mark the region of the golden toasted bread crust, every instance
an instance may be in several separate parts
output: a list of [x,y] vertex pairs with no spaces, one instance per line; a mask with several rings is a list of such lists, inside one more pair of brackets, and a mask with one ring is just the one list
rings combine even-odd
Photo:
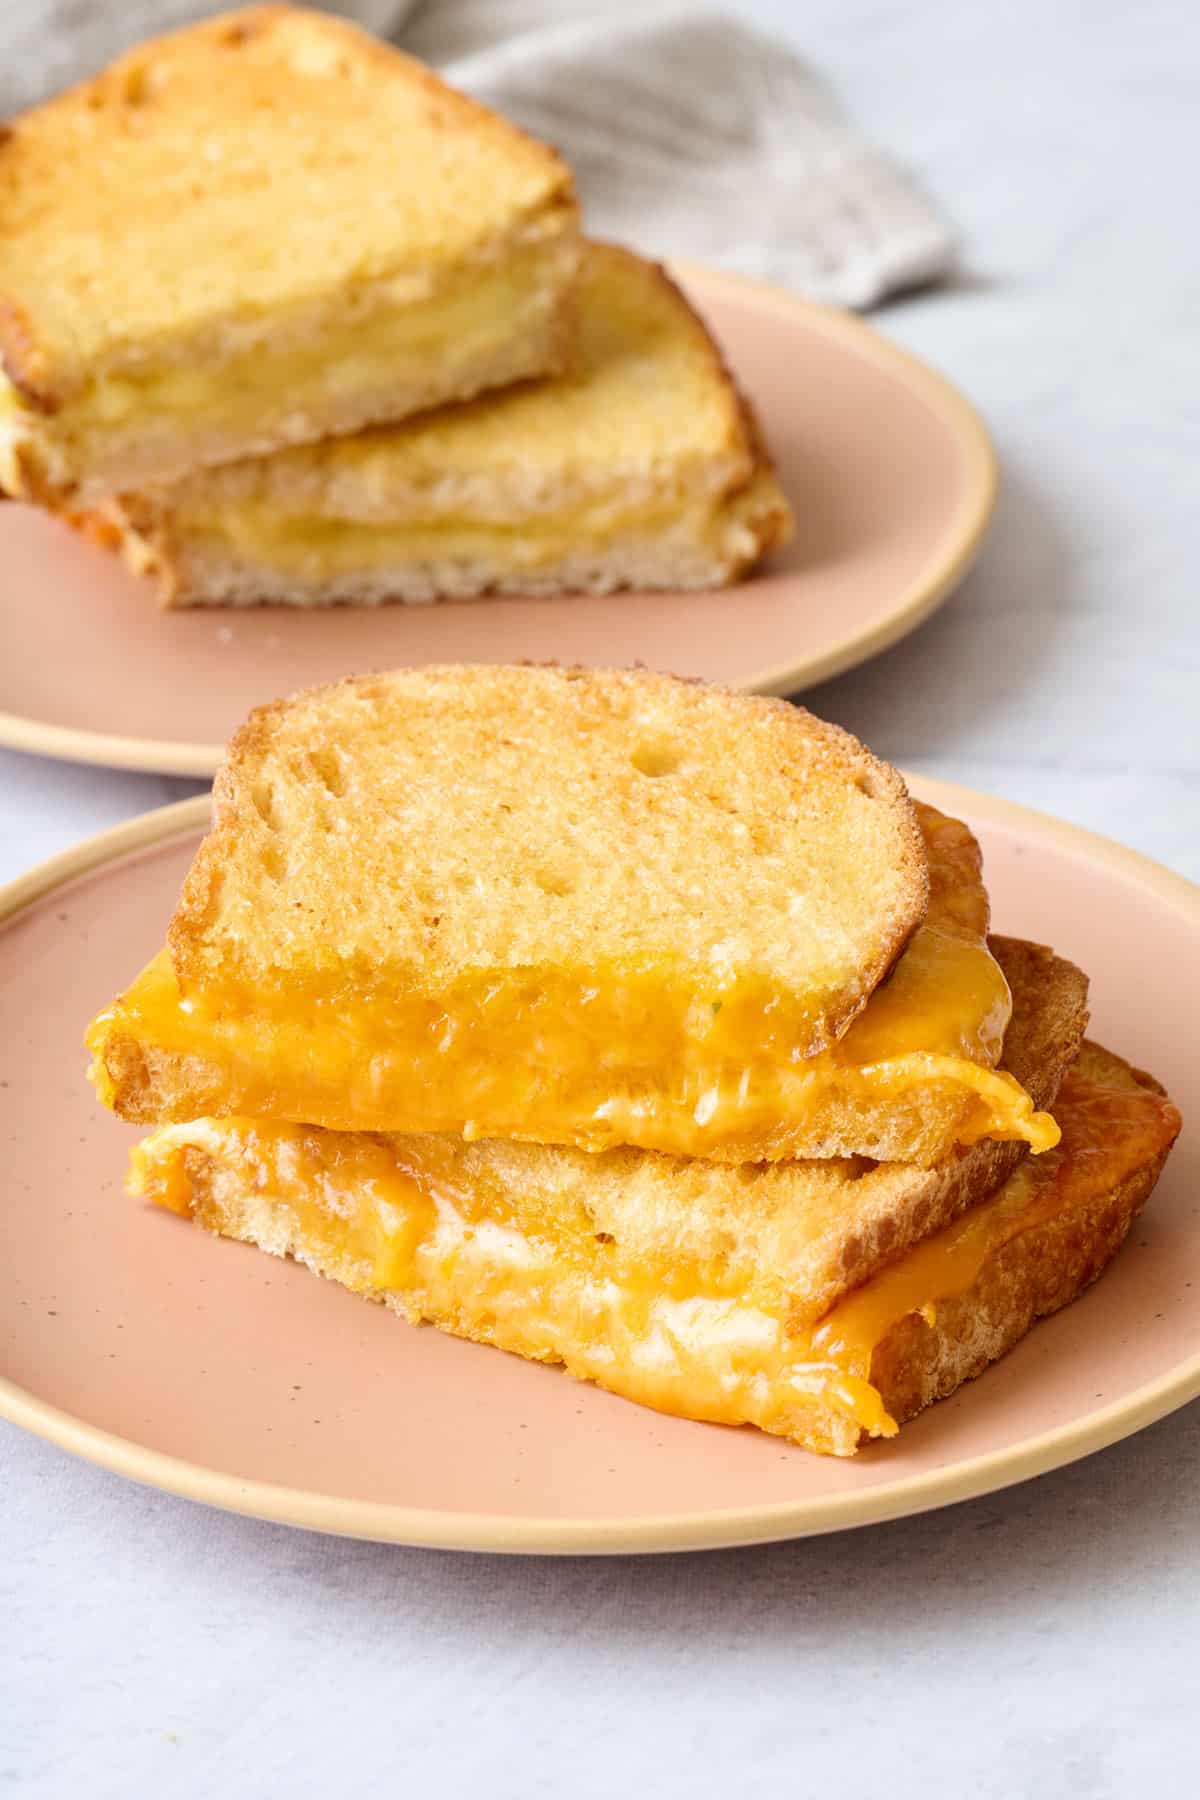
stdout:
[[1072,1074],[1103,1089],[1143,1092],[1163,1099],[1147,1137],[1145,1160],[1110,1188],[1039,1219],[990,1254],[969,1290],[939,1302],[933,1325],[912,1314],[892,1328],[874,1352],[870,1375],[893,1419],[902,1423],[976,1376],[1014,1346],[1038,1321],[1073,1302],[1104,1270],[1116,1254],[1158,1180],[1182,1121],[1157,1081],[1095,1044],[1085,1043]]
[[1088,1021],[1088,978],[1081,969],[1045,945],[991,933],[988,944],[1006,976],[1013,995],[1013,1014],[1006,1034],[1002,1065],[1026,1088],[1038,1109],[1051,1107],[1065,1073],[1078,1056]]
[[[775,476],[775,469],[756,410],[733,373],[720,344],[703,315],[661,262],[649,265],[658,284],[690,318],[700,339],[705,343],[714,382],[725,396],[729,414],[727,448],[742,460],[742,474],[731,481],[724,493],[728,501],[752,484],[757,476]],[[761,525],[760,546],[745,566],[786,540],[791,526],[791,513],[783,502]],[[621,257],[633,268],[644,261],[626,248],[610,244],[602,247],[608,255]]]
[[[930,1169],[883,1162],[875,1172],[884,1179],[858,1181],[849,1216],[833,1222],[825,1237],[815,1239],[810,1249],[808,1278],[796,1317],[809,1322],[903,1251],[944,1226],[1006,1179],[1027,1152],[1023,1144],[985,1139],[971,1146],[960,1146]],[[1002,1066],[1026,1089],[1037,1108],[1051,1111],[1064,1075],[1077,1055],[1087,1026],[1087,976],[1076,966],[1044,946],[994,935],[989,942],[1013,993],[1013,1012],[1005,1039]]]
[[174,606],[180,578],[173,552],[169,518],[147,498],[132,495],[128,506],[115,499],[90,506],[65,506],[60,495],[50,492],[41,502],[88,542],[101,549],[117,554],[134,576],[151,578],[156,583],[158,600],[165,609]]
[[[49,414],[57,410],[58,400],[49,386],[46,353],[38,345],[33,324],[26,309],[14,298],[7,298],[0,292],[0,368],[30,405],[42,413]],[[0,156],[3,152],[4,140],[0,138]]]
[[741,460],[744,471],[742,485],[748,482],[758,466],[769,465],[753,414],[735,379],[719,344],[702,315],[662,263],[655,261],[648,262],[623,246],[608,243],[598,247],[610,258],[623,262],[629,271],[656,285],[668,300],[686,314],[694,329],[697,343],[703,344],[714,384],[724,397],[726,410],[726,449]]

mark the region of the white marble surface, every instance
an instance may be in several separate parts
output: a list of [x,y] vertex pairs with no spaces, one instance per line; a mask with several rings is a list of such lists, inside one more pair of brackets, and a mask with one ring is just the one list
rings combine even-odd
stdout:
[[[9,1429],[0,1432],[5,1519],[0,1565],[0,1781],[24,1796],[306,1796],[399,1789],[512,1796],[822,1791],[847,1796],[1184,1796],[1198,1792],[1195,1651],[1200,1622],[1195,1493],[1200,1473],[1200,1409],[1194,1407],[1082,1466],[940,1515],[787,1548],[633,1563],[494,1561],[343,1544],[224,1517],[119,1483]],[[751,0],[743,10],[795,36],[870,131],[915,166],[963,230],[962,276],[952,289],[892,306],[877,323],[962,382],[993,425],[1004,462],[1005,494],[984,560],[954,603],[903,647],[809,696],[894,760],[1062,813],[1200,877],[1200,630],[1196,615],[1200,267],[1187,172],[1200,154],[1194,96],[1199,16],[1183,2],[885,6],[874,0]],[[189,790],[188,785],[0,755],[0,878],[114,819]]]

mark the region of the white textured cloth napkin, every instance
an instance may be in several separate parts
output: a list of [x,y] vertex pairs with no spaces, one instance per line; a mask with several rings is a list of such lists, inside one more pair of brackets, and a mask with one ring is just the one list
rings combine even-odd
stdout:
[[[893,291],[938,279],[952,260],[952,238],[944,222],[904,171],[847,125],[826,88],[786,45],[729,16],[676,6],[662,8],[600,0],[379,0],[333,0],[328,9],[353,18],[441,68],[448,79],[559,146],[575,170],[591,233],[617,238],[658,257],[690,257],[781,282],[821,299],[865,309]],[[25,0],[0,7],[0,111],[9,113],[103,64],[111,55],[139,38],[224,7],[187,0]]]

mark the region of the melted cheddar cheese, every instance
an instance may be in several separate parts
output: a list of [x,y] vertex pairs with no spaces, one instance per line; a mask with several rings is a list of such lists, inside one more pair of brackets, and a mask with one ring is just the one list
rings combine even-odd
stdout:
[[412,1321],[424,1320],[536,1360],[561,1362],[575,1375],[660,1410],[724,1424],[749,1423],[820,1450],[852,1450],[859,1435],[891,1437],[897,1428],[873,1376],[876,1353],[896,1325],[913,1316],[936,1331],[939,1306],[971,1293],[989,1259],[1015,1238],[1115,1187],[1134,1166],[1158,1153],[1177,1125],[1170,1103],[1146,1091],[1119,1092],[1069,1077],[1061,1102],[1066,1135],[1058,1150],[1022,1166],[997,1192],[841,1300],[815,1325],[798,1329],[758,1293],[732,1291],[702,1266],[625,1256],[611,1237],[543,1218],[524,1226],[519,1193],[484,1195],[421,1166],[408,1140],[403,1158],[386,1138],[234,1119],[163,1128],[135,1150],[131,1190],[219,1231],[294,1255],[359,1293],[387,1300]]
[[922,806],[932,885],[928,914],[893,971],[838,1042],[820,1054],[797,1058],[783,1033],[771,1034],[769,1010],[744,1000],[696,1008],[681,1042],[675,1012],[656,1025],[652,987],[625,991],[617,980],[583,991],[497,978],[437,1000],[400,994],[366,1000],[295,987],[255,993],[180,993],[168,954],[162,952],[88,1033],[97,1088],[109,1104],[121,1104],[108,1063],[119,1041],[176,1057],[185,1073],[177,1100],[169,1095],[156,1116],[180,1119],[202,1112],[280,1119],[334,1129],[451,1132],[470,1138],[505,1137],[602,1149],[621,1144],[732,1161],[849,1154],[932,1163],[954,1145],[986,1137],[1022,1139],[1041,1152],[1057,1140],[1057,1128],[1010,1075],[996,1069],[1012,1005],[1006,980],[986,944],[987,907],[974,840],[966,828]]

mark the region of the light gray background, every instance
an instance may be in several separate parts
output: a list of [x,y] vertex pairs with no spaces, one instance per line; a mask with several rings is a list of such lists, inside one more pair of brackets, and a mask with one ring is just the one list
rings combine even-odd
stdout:
[[[3,1427],[3,1537],[0,1552],[0,1779],[24,1795],[238,1797],[403,1791],[510,1796],[831,1792],[843,1796],[1185,1796],[1200,1792],[1196,1488],[1200,1469],[1200,1409],[1195,1407],[1073,1470],[925,1519],[764,1551],[632,1562],[509,1562],[347,1545],[219,1516],[121,1483]],[[892,306],[876,322],[962,383],[993,426],[1004,466],[1004,498],[982,563],[951,606],[899,649],[807,697],[892,759],[1061,813],[1200,877],[1200,728],[1198,710],[1200,264],[1193,213],[1200,16],[1189,4],[1012,4],[992,7],[746,0],[745,13],[788,34],[833,81],[860,124],[913,166],[963,230],[963,274],[950,289]],[[0,755],[0,879],[107,823],[189,790],[187,784]]]

